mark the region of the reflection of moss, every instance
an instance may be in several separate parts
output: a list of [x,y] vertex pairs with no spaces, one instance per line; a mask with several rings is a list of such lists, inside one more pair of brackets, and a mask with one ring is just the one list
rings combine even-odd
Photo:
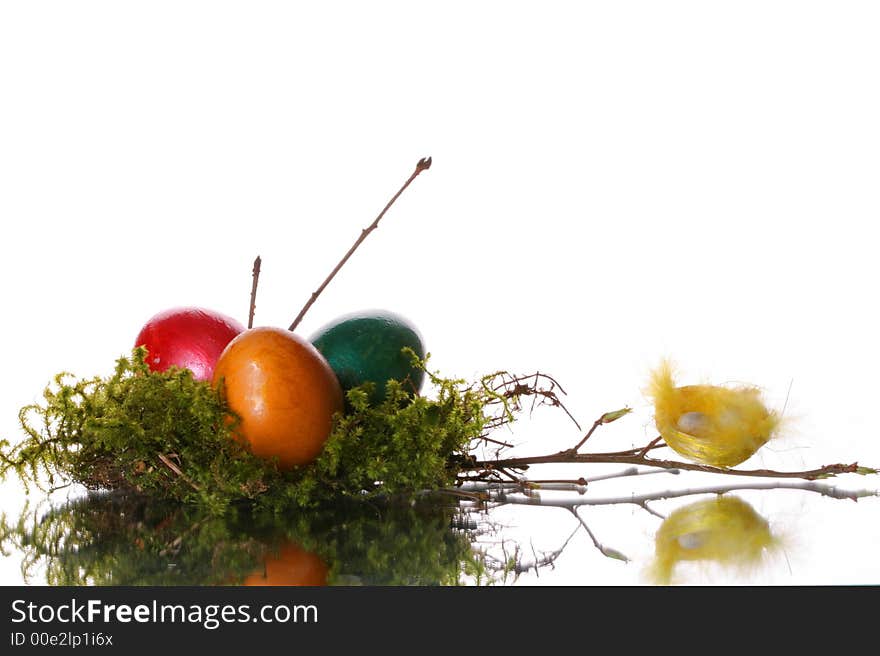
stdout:
[[676,564],[685,561],[714,562],[727,566],[746,567],[758,565],[768,549],[775,547],[779,541],[770,533],[769,524],[749,504],[734,496],[720,496],[697,502],[675,510],[663,523],[655,536],[655,559],[649,571],[651,577],[656,583],[670,584]]
[[54,508],[42,516],[27,512],[15,525],[3,521],[0,531],[3,546],[12,546],[26,554],[25,575],[32,576],[39,564],[46,564],[46,582],[55,585],[212,585],[258,584],[267,571],[277,582],[294,580],[299,575],[304,583],[315,584],[321,571],[328,584],[407,585],[453,585],[481,568],[468,533],[453,527],[459,509],[438,503],[410,505],[359,503],[322,511],[301,512],[289,519],[274,515],[254,515],[249,508],[221,517],[176,504],[163,505],[134,496],[101,493]]

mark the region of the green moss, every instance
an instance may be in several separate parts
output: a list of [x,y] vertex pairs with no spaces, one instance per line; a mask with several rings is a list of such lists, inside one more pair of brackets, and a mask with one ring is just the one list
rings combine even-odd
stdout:
[[79,482],[90,489],[131,490],[160,499],[195,504],[218,514],[237,502],[251,502],[257,510],[279,511],[291,507],[311,507],[342,498],[370,498],[379,495],[408,495],[453,484],[462,458],[481,435],[487,420],[483,411],[488,398],[474,386],[428,374],[436,391],[435,398],[411,395],[402,385],[390,380],[382,403],[370,405],[370,383],[347,391],[349,411],[336,417],[334,429],[317,461],[284,473],[271,462],[255,457],[235,437],[237,422],[218,389],[194,379],[186,368],[152,373],[144,362],[145,351],[136,348],[131,357],[119,358],[112,376],[78,379],[68,373],[59,374],[43,394],[43,402],[24,407],[19,415],[26,439],[15,446],[0,441],[0,475],[13,469],[26,484]]

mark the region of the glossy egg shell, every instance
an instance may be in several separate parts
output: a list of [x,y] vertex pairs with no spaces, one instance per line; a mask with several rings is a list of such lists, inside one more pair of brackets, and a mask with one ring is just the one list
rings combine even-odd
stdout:
[[231,340],[244,331],[244,326],[234,319],[214,311],[197,307],[177,307],[155,314],[142,328],[135,341],[135,346],[145,346],[148,352],[146,361],[151,371],[163,371],[172,366],[190,369],[197,380],[208,381],[212,379],[214,368],[221,353]]
[[222,384],[230,409],[240,417],[239,434],[246,440],[253,454],[268,459],[277,457],[280,468],[287,469],[313,461],[320,453],[332,429],[333,415],[343,409],[343,396],[338,382],[328,363],[309,342],[287,330],[269,327],[260,327],[245,331],[230,342],[219,358],[214,373],[214,385]]
[[303,549],[298,545],[288,541],[278,549],[265,557],[262,568],[246,577],[241,584],[245,586],[322,586],[327,585],[328,573],[328,567],[318,555]]
[[426,355],[421,336],[413,324],[400,315],[385,310],[369,310],[342,316],[330,322],[314,333],[310,340],[326,359],[335,373],[344,391],[369,381],[376,383],[370,402],[377,403],[384,399],[387,380],[391,379],[403,382],[408,391],[417,392],[421,389],[424,379],[424,370],[412,366],[410,357],[402,352],[403,347],[410,347],[421,359]]

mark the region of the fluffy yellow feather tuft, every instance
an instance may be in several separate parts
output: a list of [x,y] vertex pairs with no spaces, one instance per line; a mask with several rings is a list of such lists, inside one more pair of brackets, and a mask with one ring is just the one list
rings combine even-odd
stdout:
[[686,561],[712,562],[725,566],[741,568],[757,567],[766,555],[783,545],[781,539],[771,533],[769,525],[748,503],[734,496],[718,496],[677,509],[663,522],[655,537],[655,558],[647,573],[652,582],[664,585],[671,583],[676,565]]
[[656,426],[667,445],[685,458],[701,463],[721,467],[732,467],[748,459],[773,436],[779,425],[779,415],[766,407],[757,388],[748,386],[730,387],[706,385],[675,386],[673,364],[664,360],[657,369],[652,372],[647,392],[654,402]]

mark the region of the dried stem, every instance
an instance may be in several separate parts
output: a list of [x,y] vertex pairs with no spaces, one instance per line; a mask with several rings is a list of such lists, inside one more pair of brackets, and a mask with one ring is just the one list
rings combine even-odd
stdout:
[[580,425],[559,398],[559,394],[565,395],[565,390],[554,378],[538,371],[533,374],[516,376],[506,371],[499,371],[481,378],[480,388],[486,399],[486,408],[497,412],[488,419],[484,427],[484,438],[486,433],[513,421],[513,411],[521,410],[521,400],[525,397],[532,396],[531,413],[537,404],[560,408],[571,420],[580,431]]
[[371,232],[377,228],[380,221],[388,210],[405,190],[421,172],[430,168],[432,161],[431,156],[419,160],[413,172],[401,187],[388,202],[370,226],[362,230],[361,234],[351,247],[315,292],[311,296],[289,327],[289,331],[294,331],[312,305],[330,282],[355,251]]
[[640,449],[638,455],[643,457],[652,449],[660,447],[661,445],[665,446],[662,436],[658,436],[644,447]]
[[848,473],[861,473],[859,463],[826,465],[815,469],[799,471],[779,471],[767,469],[747,470],[730,469],[688,462],[656,459],[637,454],[605,453],[583,454],[573,453],[569,450],[553,454],[538,456],[500,459],[487,461],[476,461],[470,464],[468,468],[477,470],[502,468],[517,469],[525,469],[532,465],[541,464],[621,464],[640,465],[666,469],[697,471],[709,473],[742,476],[782,478],[796,478],[808,480],[820,479]]
[[[681,461],[657,459],[648,456],[649,452],[666,446],[661,437],[657,437],[644,446],[621,451],[596,453],[578,453],[578,449],[590,438],[599,426],[616,421],[630,412],[629,407],[617,411],[605,413],[596,420],[586,434],[573,447],[556,453],[525,457],[498,458],[491,460],[471,460],[462,467],[463,471],[478,471],[478,475],[468,477],[462,480],[493,480],[492,474],[500,470],[524,470],[536,464],[614,464],[639,465],[668,470],[684,470],[726,475],[814,480],[850,473],[863,474],[878,472],[874,468],[860,467],[858,463],[846,464],[830,464],[814,469],[798,471],[779,471],[768,469],[742,470]],[[520,397],[527,394],[546,393],[535,384],[528,386],[521,383],[526,377],[513,377],[504,372],[483,379],[483,388],[489,392],[492,398],[487,405],[499,398],[504,404],[507,415],[488,422],[490,428],[513,421],[507,408],[508,403],[515,405]],[[502,383],[491,389],[486,383],[500,377]],[[551,405],[560,406],[551,389]]]
[[256,297],[261,265],[261,257],[258,255],[254,261],[253,268],[253,280],[250,298],[250,303],[247,329],[253,328],[253,324],[256,305]]
[[181,469],[171,461],[169,457],[164,454],[160,453],[156,455],[162,463],[170,470],[197,491],[200,489],[198,485],[185,475]]
[[590,438],[597,428],[603,424],[603,418],[600,418],[596,420],[588,431],[585,435],[571,450],[572,454],[573,453],[577,452],[584,443]]
[[589,477],[580,477],[576,479],[532,479],[518,478],[513,481],[504,481],[499,478],[477,477],[458,477],[456,490],[460,490],[485,492],[490,491],[495,494],[518,493],[529,495],[542,491],[556,491],[575,492],[580,495],[584,494],[591,483],[626,477],[662,474],[672,475],[679,474],[678,470],[641,470],[636,467],[630,467],[619,472]]

